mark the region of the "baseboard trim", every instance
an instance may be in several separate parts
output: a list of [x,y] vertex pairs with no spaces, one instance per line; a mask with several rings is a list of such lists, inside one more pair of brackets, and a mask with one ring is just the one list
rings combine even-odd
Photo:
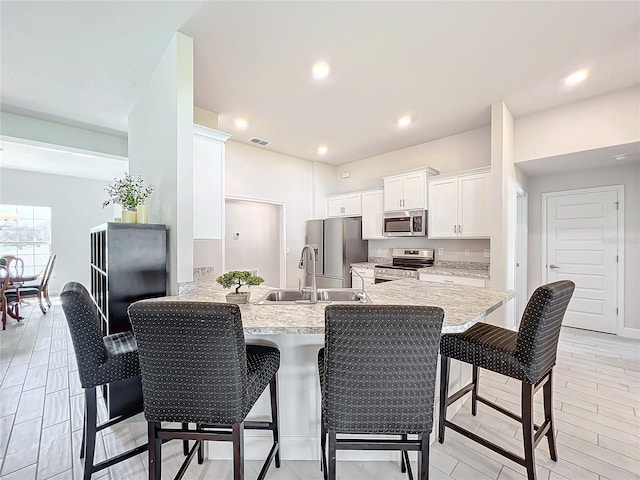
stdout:
[[622,332],[621,330],[620,336],[628,338],[636,339],[640,339],[640,329],[633,328],[629,327],[623,327]]

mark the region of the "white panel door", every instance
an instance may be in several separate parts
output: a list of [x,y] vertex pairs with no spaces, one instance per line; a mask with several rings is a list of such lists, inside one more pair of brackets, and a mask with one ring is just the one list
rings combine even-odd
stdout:
[[547,277],[549,282],[565,279],[572,280],[577,286],[565,316],[563,325],[610,333],[617,333],[617,230],[617,219],[618,191],[611,191],[551,196],[547,197]]

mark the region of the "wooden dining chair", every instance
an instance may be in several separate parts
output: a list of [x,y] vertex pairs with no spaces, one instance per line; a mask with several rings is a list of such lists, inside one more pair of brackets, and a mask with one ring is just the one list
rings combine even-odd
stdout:
[[2,324],[2,329],[5,330],[6,329],[7,317],[9,313],[9,309],[12,304],[15,303],[15,300],[9,300],[5,295],[6,290],[9,286],[9,282],[10,274],[8,269],[5,265],[0,265],[0,312]]
[[[40,308],[43,314],[46,314],[51,305],[48,289],[49,282],[56,260],[56,255],[52,255],[43,271],[43,274],[39,284],[35,285],[19,285],[12,288],[10,287],[5,293],[6,298],[11,301],[16,302],[18,305],[22,300],[30,298],[38,298]],[[19,311],[15,313],[19,315]]]

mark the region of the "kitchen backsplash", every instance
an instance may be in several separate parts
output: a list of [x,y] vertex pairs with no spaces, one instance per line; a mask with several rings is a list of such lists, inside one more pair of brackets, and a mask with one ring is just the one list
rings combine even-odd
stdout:
[[431,240],[421,237],[404,237],[400,238],[393,238],[381,240],[368,240],[368,256],[370,261],[375,262],[384,263],[382,259],[390,260],[392,248],[430,248],[434,249],[436,263],[441,262],[460,262],[482,264],[490,264],[490,259],[489,254],[490,244],[490,240]]

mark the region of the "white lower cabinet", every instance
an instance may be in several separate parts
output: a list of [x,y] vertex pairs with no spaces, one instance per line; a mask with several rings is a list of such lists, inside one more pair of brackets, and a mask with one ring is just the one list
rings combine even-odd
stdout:
[[366,268],[353,268],[354,271],[360,274],[363,278],[363,280],[355,273],[351,273],[352,279],[352,288],[357,289],[361,289],[363,288],[362,284],[364,279],[364,287],[374,285],[374,270]]
[[464,277],[456,276],[443,275],[431,274],[427,274],[419,273],[419,280],[423,281],[427,281],[441,283],[449,283],[459,285],[486,287],[486,280],[481,278]]

